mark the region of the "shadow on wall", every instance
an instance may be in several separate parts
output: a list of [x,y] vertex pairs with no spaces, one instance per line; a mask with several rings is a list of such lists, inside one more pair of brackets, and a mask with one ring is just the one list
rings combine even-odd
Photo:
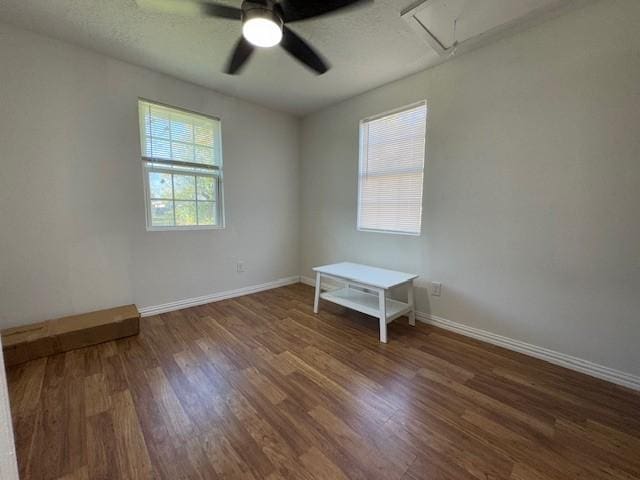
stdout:
[[[471,328],[480,329],[492,332],[498,332],[502,335],[517,337],[517,332],[513,331],[514,319],[512,315],[501,313],[492,308],[481,298],[475,298],[460,290],[455,289],[448,285],[440,297],[432,298],[430,291],[431,282],[419,279],[414,286],[416,301],[416,312],[421,315],[440,317],[433,311],[439,302],[443,302],[440,306],[444,307],[446,301],[447,311],[452,312],[451,317],[447,316],[444,320],[467,326]],[[391,290],[391,298],[403,301],[407,301],[407,286],[402,286]],[[443,311],[443,307],[437,310]]]
[[[430,315],[431,313],[431,305],[428,287],[418,280],[418,281],[414,283],[414,290],[416,301],[416,311],[422,313]],[[391,290],[390,297],[397,300],[404,302],[408,301],[407,286],[400,286]]]

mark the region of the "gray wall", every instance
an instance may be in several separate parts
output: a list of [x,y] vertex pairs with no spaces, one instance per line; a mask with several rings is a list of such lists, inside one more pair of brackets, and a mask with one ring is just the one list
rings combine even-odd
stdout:
[[[640,374],[640,112],[640,3],[636,0],[602,1],[447,63],[354,98],[305,118],[302,128],[302,209],[301,258],[303,275],[310,275],[312,266],[346,259],[421,274],[418,310],[631,373]],[[356,232],[356,200],[359,119],[426,98],[429,110],[422,236],[416,237]],[[427,281],[443,282],[443,296],[430,298],[425,287]]]
[[[299,147],[299,121],[295,117],[273,111],[57,41],[0,24],[0,328],[24,323],[133,302],[143,307],[261,283],[299,274]],[[146,232],[143,183],[138,132],[137,97],[147,98],[222,118],[227,229],[212,231]],[[246,273],[236,274],[236,260],[245,260]]]

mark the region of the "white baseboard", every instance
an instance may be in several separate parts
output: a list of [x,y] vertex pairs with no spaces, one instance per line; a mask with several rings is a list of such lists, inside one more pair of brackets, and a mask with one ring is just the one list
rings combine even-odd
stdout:
[[254,293],[293,284],[300,282],[300,276],[292,276],[261,284],[211,294],[203,296],[184,299],[158,305],[139,308],[139,311],[142,317],[154,315],[196,306]]
[[315,288],[315,281],[313,278],[305,276],[301,276],[300,278],[300,282],[307,285],[314,286]]
[[517,340],[472,327],[433,315],[420,312],[416,312],[416,318],[424,323],[483,341],[495,345],[530,356],[576,371],[636,390],[640,390],[640,377],[597,364],[589,361]]
[[[617,384],[636,390],[640,390],[640,377],[597,364],[583,359],[558,352],[476,328],[423,312],[416,312],[416,318],[424,323],[492,344],[533,357],[576,371]],[[300,281],[305,284],[315,286],[315,282],[313,278],[301,276]]]

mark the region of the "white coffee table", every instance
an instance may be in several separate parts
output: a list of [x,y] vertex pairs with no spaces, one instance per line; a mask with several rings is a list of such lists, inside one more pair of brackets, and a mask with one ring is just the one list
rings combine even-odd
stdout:
[[[313,268],[316,274],[314,312],[318,314],[319,302],[320,298],[340,305],[378,318],[380,327],[380,342],[387,343],[387,324],[399,317],[408,314],[410,325],[415,325],[415,302],[413,281],[418,275],[347,262],[343,262]],[[408,288],[408,303],[387,298],[387,290],[406,284]],[[323,277],[331,278],[345,284],[343,288],[321,292],[321,281]]]

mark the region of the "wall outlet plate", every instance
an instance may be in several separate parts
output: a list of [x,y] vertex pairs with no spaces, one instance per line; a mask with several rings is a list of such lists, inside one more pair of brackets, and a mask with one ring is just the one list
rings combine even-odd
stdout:
[[238,261],[236,266],[237,268],[237,273],[241,273],[245,272],[245,266],[244,261]]
[[442,284],[438,282],[432,282],[431,285],[431,294],[434,296],[441,296],[442,286]]

